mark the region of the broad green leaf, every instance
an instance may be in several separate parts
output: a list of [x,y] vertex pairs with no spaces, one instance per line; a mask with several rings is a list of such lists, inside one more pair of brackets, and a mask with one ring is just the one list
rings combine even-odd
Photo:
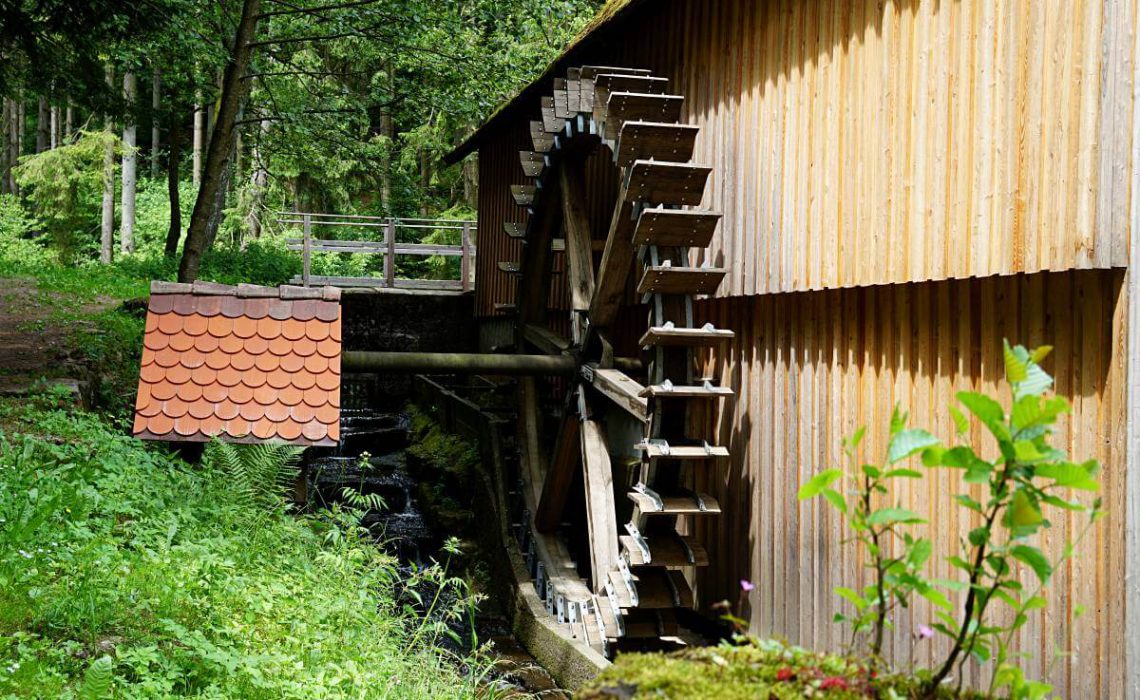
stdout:
[[1033,546],[1024,544],[1019,544],[1014,546],[1010,549],[1010,553],[1014,558],[1030,567],[1035,573],[1042,584],[1046,584],[1052,573],[1052,567],[1045,555],[1037,548]]
[[889,427],[889,434],[892,436],[901,431],[905,428],[908,416],[907,412],[902,412],[897,402],[892,412]]
[[1043,522],[1043,516],[1037,503],[1023,490],[1019,490],[1014,493],[1007,511],[1005,521],[1006,526],[1015,531],[1031,531]]
[[952,610],[953,606],[951,602],[942,592],[931,586],[924,586],[919,592],[920,595],[937,607],[948,611]]
[[1070,462],[1056,462],[1038,465],[1035,471],[1036,476],[1053,479],[1054,483],[1058,486],[1090,491],[1099,491],[1100,483],[1090,476],[1090,472],[1097,473],[1099,465],[1093,461],[1092,466],[1087,462],[1081,465]]
[[988,528],[984,527],[979,527],[971,530],[968,535],[968,541],[972,546],[977,547],[981,545],[987,541],[990,533]]
[[1040,364],[1043,359],[1050,354],[1053,349],[1053,346],[1047,345],[1042,345],[1032,351],[1029,358],[1032,363],[1036,364]]
[[869,605],[869,602],[867,601],[855,591],[846,587],[837,587],[833,590],[836,594],[852,603],[856,608],[856,609],[861,611]]
[[878,479],[881,475],[881,470],[875,465],[864,464],[860,467],[863,474],[872,479]]
[[1008,441],[1010,437],[1008,429],[1004,424],[1005,417],[1003,409],[998,402],[986,395],[976,392],[959,392],[956,396],[960,402],[988,428],[999,441]]
[[1030,611],[1047,607],[1047,602],[1045,598],[1041,596],[1034,596],[1023,603],[1023,610]]
[[893,464],[912,455],[921,450],[938,444],[939,440],[925,430],[919,429],[908,429],[893,434],[888,447],[887,462]]
[[914,542],[908,554],[907,558],[912,567],[917,568],[922,567],[932,554],[933,548],[932,542],[928,539],[922,538]]
[[834,507],[845,515],[848,513],[848,509],[846,501],[840,493],[830,488],[825,488],[821,493],[826,500]]
[[901,508],[884,508],[876,511],[870,514],[867,519],[868,524],[874,526],[884,525],[896,523],[911,524],[925,522],[915,512]]
[[957,433],[961,434],[966,433],[969,429],[969,422],[966,416],[955,406],[950,406],[949,408],[955,427]]
[[883,476],[883,478],[920,478],[924,475],[917,470],[899,468],[887,471]]
[[984,483],[988,482],[994,468],[992,464],[983,460],[978,459],[968,465],[966,473],[963,477],[963,480],[968,483]]
[[982,506],[976,500],[965,494],[958,494],[953,497],[955,501],[973,511],[980,513],[982,512]]
[[1015,348],[1011,347],[1007,340],[1003,340],[1003,355],[1007,380],[1012,383],[1024,382],[1028,375],[1028,354],[1022,346]]
[[1083,512],[1087,507],[1075,501],[1069,501],[1054,495],[1045,494],[1041,496],[1041,501],[1048,504],[1067,510],[1077,512]]
[[946,559],[951,565],[968,573],[973,572],[973,565],[960,557],[956,556],[951,556]]
[[799,500],[805,500],[819,495],[823,489],[842,476],[842,470],[837,468],[833,468],[822,471],[815,476],[807,483],[801,487],[798,493]]
[[1045,457],[1032,442],[1028,440],[1018,440],[1014,442],[1014,452],[1016,460],[1020,463],[1025,464],[1031,464],[1041,460]]

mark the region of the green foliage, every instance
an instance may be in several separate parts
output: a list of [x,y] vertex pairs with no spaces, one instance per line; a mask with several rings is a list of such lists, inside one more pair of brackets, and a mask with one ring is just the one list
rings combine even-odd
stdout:
[[218,470],[230,480],[235,498],[247,507],[271,511],[283,507],[285,494],[297,472],[299,460],[303,450],[295,446],[281,443],[235,444],[214,440],[206,448],[203,461],[207,468]]
[[[1094,460],[1075,462],[1049,443],[1055,422],[1070,409],[1064,397],[1046,395],[1054,382],[1040,365],[1051,349],[1045,346],[1032,351],[1004,343],[1003,354],[1010,396],[1009,412],[997,399],[978,392],[961,392],[956,396],[961,408],[950,406],[960,443],[946,447],[926,431],[905,428],[906,415],[894,410],[885,466],[865,465],[852,477],[837,469],[824,470],[801,488],[800,499],[822,495],[847,518],[855,539],[862,545],[875,572],[875,582],[859,592],[843,586],[835,592],[855,607],[855,615],[836,618],[851,624],[856,632],[873,631],[869,653],[877,657],[893,606],[906,606],[913,593],[931,601],[937,620],[932,629],[950,638],[953,646],[941,666],[928,676],[924,693],[933,695],[953,670],[972,658],[995,666],[990,695],[1002,689],[1012,698],[1040,698],[1052,691],[1049,685],[1026,679],[1010,649],[1014,634],[1029,620],[1028,612],[1048,605],[1042,593],[1060,563],[1072,556],[1076,546],[1105,514],[1098,496],[1088,504],[1071,497],[1070,491],[1098,492],[1099,464]],[[924,477],[922,472],[892,465],[920,454],[924,465],[959,470],[964,483],[981,485],[986,491],[981,501],[969,492],[952,495],[952,501],[965,510],[964,520],[980,523],[960,541],[959,550],[946,559],[966,580],[932,582],[922,576],[933,550],[930,540],[914,536],[908,529],[923,522],[914,512],[898,507],[877,505],[889,498],[888,479]],[[1087,515],[1085,525],[1053,560],[1034,543],[1041,530],[1051,527],[1045,506]],[[995,441],[999,454],[990,460],[978,455],[967,439],[973,417]],[[859,488],[849,497],[830,486],[844,478],[854,478]],[[965,592],[961,610],[957,611],[940,588]],[[854,460],[863,429],[845,443],[845,452]],[[1036,586],[1022,584],[1021,568],[1032,573]],[[999,615],[992,603],[1008,608]]]
[[[873,572],[873,581],[859,591],[846,587],[836,587],[836,594],[854,606],[854,614],[837,614],[835,620],[852,626],[853,639],[865,633],[871,638],[868,648],[873,663],[879,664],[885,631],[892,628],[890,614],[898,607],[908,607],[915,592],[941,607],[949,608],[949,601],[922,575],[932,552],[931,540],[913,535],[913,526],[925,522],[912,511],[896,506],[880,506],[879,502],[889,498],[889,486],[895,478],[921,478],[921,473],[895,465],[936,444],[937,440],[925,430],[906,428],[907,416],[896,407],[891,417],[890,434],[885,462],[881,465],[864,464],[848,476],[843,469],[833,468],[819,473],[799,490],[798,498],[802,500],[821,495],[848,520],[848,524],[869,558],[865,566]],[[844,451],[852,465],[857,464],[858,449],[865,433],[861,428],[854,436],[844,442]],[[844,490],[831,488],[832,483],[850,478],[855,486],[849,497]]]
[[80,700],[102,700],[110,696],[114,675],[114,665],[111,657],[104,655],[94,660],[88,668],[78,694]]
[[394,561],[362,537],[355,523],[330,512],[298,517],[276,510],[249,509],[225,469],[197,468],[113,431],[95,416],[56,409],[54,397],[27,402],[0,402],[0,678],[0,698],[75,698],[102,691],[109,670],[116,698],[192,697],[275,698],[473,697],[480,673],[462,675],[433,642],[439,638],[419,616],[411,616],[398,601],[394,587],[399,578]]
[[[719,700],[796,700],[809,697],[850,700],[872,697],[893,700],[914,697],[919,689],[917,681],[901,675],[883,674],[860,660],[815,653],[783,642],[741,637],[738,643],[725,643],[712,647],[696,647],[669,654],[639,653],[619,654],[613,665],[578,691],[575,697],[585,700],[608,700],[612,698],[715,698]],[[952,697],[948,689],[939,697]],[[963,698],[977,697],[968,693]]]
[[98,251],[101,200],[104,184],[104,155],[108,145],[118,152],[122,147],[115,135],[103,131],[93,132],[83,131],[74,141],[40,153],[23,157],[13,173],[18,183],[25,191],[35,216],[65,261],[90,258],[93,251]]

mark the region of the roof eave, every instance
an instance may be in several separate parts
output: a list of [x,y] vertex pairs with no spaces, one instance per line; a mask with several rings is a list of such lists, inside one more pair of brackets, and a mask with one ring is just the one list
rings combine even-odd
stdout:
[[444,162],[449,165],[455,164],[477,149],[483,140],[498,126],[548,88],[557,74],[565,71],[567,66],[575,61],[579,55],[602,40],[638,7],[645,4],[648,0],[625,0],[606,15],[606,9],[593,22],[593,26],[588,25],[579,36],[574,39],[560,55],[549,64],[542,74],[501,105],[483,124],[443,158]]

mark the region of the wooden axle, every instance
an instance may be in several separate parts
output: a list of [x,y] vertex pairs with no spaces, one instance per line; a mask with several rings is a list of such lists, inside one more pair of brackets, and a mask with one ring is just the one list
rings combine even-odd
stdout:
[[[467,374],[512,375],[574,375],[578,370],[577,359],[569,355],[402,352],[344,351],[342,358],[342,367],[345,372],[357,372]],[[626,371],[638,371],[642,365],[639,360],[628,358],[615,358],[615,366]]]

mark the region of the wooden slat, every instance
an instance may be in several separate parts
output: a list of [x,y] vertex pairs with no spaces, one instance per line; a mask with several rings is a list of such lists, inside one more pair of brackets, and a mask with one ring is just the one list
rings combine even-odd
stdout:
[[529,177],[538,177],[542,173],[545,166],[545,157],[542,152],[530,151],[520,151],[519,154],[521,165],[525,175]]
[[616,563],[619,552],[613,486],[613,471],[601,423],[588,417],[591,413],[589,399],[583,394],[579,394],[579,403],[584,418],[580,428],[580,441],[583,466],[587,521],[589,533],[591,568],[594,590],[601,590],[605,583],[609,569]]
[[555,78],[554,83],[553,91],[555,114],[559,119],[565,120],[571,116],[568,106],[568,99],[566,87],[566,80],[561,78]]
[[698,347],[718,346],[734,338],[735,334],[731,330],[711,328],[650,327],[642,337],[638,343],[644,347],[665,346]]
[[731,388],[727,387],[696,385],[674,385],[670,386],[660,385],[649,385],[639,392],[640,397],[653,398],[681,398],[714,399],[733,396],[734,392]]
[[550,134],[556,134],[562,131],[565,121],[557,116],[555,104],[553,97],[543,97],[541,101],[541,112],[543,127],[544,131]]
[[504,222],[503,227],[505,234],[512,238],[521,239],[525,238],[526,232],[526,225],[521,223],[513,222]]
[[580,78],[593,80],[597,76],[601,74],[615,74],[641,76],[651,75],[652,71],[648,69],[639,68],[608,66],[592,65],[586,65],[579,68],[579,74]]
[[538,506],[534,518],[535,527],[539,532],[553,533],[559,528],[581,453],[580,419],[576,412],[567,411],[560,423],[559,431],[556,438]]
[[590,364],[582,367],[582,376],[595,389],[642,422],[648,422],[648,403],[641,395],[643,388],[639,383],[630,378],[619,370],[599,368],[595,365]]
[[648,535],[645,539],[649,549],[650,559],[646,560],[644,554],[632,536],[624,535],[619,538],[622,547],[632,566],[669,567],[693,566],[702,567],[708,566],[709,562],[706,550],[694,538],[673,534]]
[[637,579],[636,584],[638,596],[638,609],[651,610],[679,607],[687,608],[693,606],[693,595],[690,587],[681,572],[665,570],[657,568],[644,568],[636,572]]
[[687,164],[652,161],[637,161],[630,166],[627,182],[627,197],[632,201],[664,205],[699,205],[703,197],[706,184],[712,169],[710,167]]
[[706,247],[710,242],[722,215],[718,213],[702,211],[649,208],[641,212],[634,232],[633,245],[654,245],[670,247],[678,246]]
[[524,328],[524,337],[527,342],[546,354],[559,355],[569,351],[572,343],[546,327],[535,324],[526,324]]
[[627,496],[637,507],[642,515],[718,515],[722,512],[719,503],[715,498],[707,494],[699,494],[705,506],[703,511],[693,498],[684,496],[661,496],[662,508],[658,509],[654,500],[639,491],[629,491]]
[[639,294],[651,293],[689,295],[694,294],[709,294],[714,293],[728,271],[723,268],[702,268],[659,266],[649,266],[645,270],[637,289]]
[[520,274],[520,268],[518,263],[506,261],[500,261],[498,264],[498,269],[505,273],[515,275]]
[[577,311],[587,311],[595,290],[595,281],[591,243],[592,239],[587,205],[584,194],[585,186],[581,160],[568,161],[560,168],[559,175],[561,179],[563,212],[563,228],[567,247],[566,266],[570,291],[571,309]]
[[596,328],[606,329],[612,324],[625,295],[625,287],[633,262],[635,250],[632,241],[632,232],[634,227],[632,203],[627,199],[627,187],[623,184],[618,194],[608,233],[593,297],[590,304],[589,317],[591,322]]
[[615,149],[615,162],[623,168],[637,160],[656,160],[672,162],[687,162],[693,157],[696,138],[700,131],[699,127],[690,125],[636,121],[627,121],[622,125]]
[[540,121],[531,121],[530,126],[531,140],[535,151],[543,153],[549,152],[553,148],[555,140],[553,136],[546,132],[544,122]]
[[724,458],[730,456],[727,447],[711,445],[707,451],[703,446],[683,445],[668,445],[667,448],[659,443],[650,441],[637,444],[637,449],[650,459],[697,460]]
[[522,206],[530,206],[534,202],[537,191],[537,187],[530,185],[511,185],[512,196],[517,205]]
[[617,138],[624,123],[628,121],[637,121],[667,123],[679,122],[684,98],[679,95],[666,95],[620,92],[611,92],[605,104],[595,101],[593,111],[595,119],[600,123],[604,123],[604,138],[613,140]]
[[595,90],[604,90],[608,92],[620,92],[654,94],[664,94],[669,82],[667,78],[645,74],[639,75],[634,75],[626,73],[600,73],[593,76]]

